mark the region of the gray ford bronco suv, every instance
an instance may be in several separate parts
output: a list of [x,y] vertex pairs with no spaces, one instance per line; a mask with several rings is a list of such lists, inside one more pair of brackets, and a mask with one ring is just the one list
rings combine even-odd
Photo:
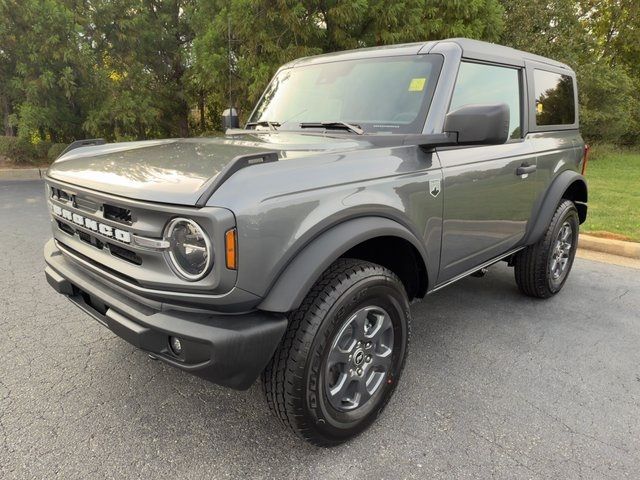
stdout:
[[46,276],[51,286],[119,336],[162,361],[220,385],[246,390],[260,375],[268,405],[283,424],[309,442],[325,446],[338,444],[365,430],[381,412],[397,386],[408,353],[411,302],[501,260],[514,267],[517,286],[526,295],[544,299],[560,292],[574,261],[579,229],[587,214],[587,187],[583,176],[587,152],[579,131],[575,73],[565,64],[505,47],[462,38],[350,51],[295,60],[279,69],[243,128],[228,129],[224,137],[176,139],[106,144],[101,140],[76,143],[49,168],[45,179],[54,237],[45,245]]

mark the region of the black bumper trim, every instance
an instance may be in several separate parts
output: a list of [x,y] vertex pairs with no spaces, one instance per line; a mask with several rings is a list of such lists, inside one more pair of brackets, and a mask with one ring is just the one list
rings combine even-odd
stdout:
[[[112,330],[117,335],[140,349],[147,351],[166,363],[215,383],[236,389],[246,389],[250,387],[271,358],[287,327],[287,320],[284,315],[258,311],[238,315],[222,314],[208,314],[153,310],[104,285],[94,282],[60,254],[47,259],[45,273],[48,283],[58,292],[65,295],[76,305],[95,319]],[[183,353],[179,358],[170,351],[168,340],[170,336],[180,337],[185,347]]]

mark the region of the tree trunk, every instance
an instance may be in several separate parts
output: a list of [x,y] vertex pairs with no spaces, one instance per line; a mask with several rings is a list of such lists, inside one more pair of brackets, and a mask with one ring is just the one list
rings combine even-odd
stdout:
[[199,100],[198,104],[200,119],[200,124],[201,132],[204,132],[206,130],[206,126],[205,121],[206,123],[205,114],[205,107],[204,92],[201,91],[199,96]]
[[16,134],[15,129],[11,125],[9,119],[11,113],[11,107],[9,101],[7,97],[3,95],[0,102],[1,103],[4,132],[4,135],[9,136],[15,136]]
[[189,137],[189,130],[188,117],[189,109],[187,104],[183,101],[178,113],[178,122],[179,136],[183,138]]

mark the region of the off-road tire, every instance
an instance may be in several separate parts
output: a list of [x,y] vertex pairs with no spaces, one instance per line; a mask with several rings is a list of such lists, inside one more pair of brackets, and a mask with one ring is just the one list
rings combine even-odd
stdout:
[[[394,391],[405,363],[410,333],[410,315],[409,304],[403,284],[393,272],[379,265],[354,259],[339,259],[327,269],[307,295],[299,308],[290,314],[288,328],[282,341],[262,374],[262,386],[268,405],[277,418],[288,428],[304,440],[319,446],[328,447],[340,444],[359,434],[372,424],[386,405]],[[394,334],[391,365],[376,394],[360,407],[346,413],[335,409],[329,401],[323,374],[331,347],[342,324],[368,304],[378,305],[387,310],[392,320]]]
[[[521,292],[528,296],[540,298],[548,298],[556,294],[561,290],[569,275],[574,259],[577,247],[579,231],[579,216],[574,203],[569,200],[562,200],[553,216],[551,221],[543,237],[536,243],[517,253],[514,259],[514,270],[516,282]],[[561,277],[554,278],[550,268],[557,239],[561,228],[566,224],[570,225],[572,232],[572,241],[565,270]]]

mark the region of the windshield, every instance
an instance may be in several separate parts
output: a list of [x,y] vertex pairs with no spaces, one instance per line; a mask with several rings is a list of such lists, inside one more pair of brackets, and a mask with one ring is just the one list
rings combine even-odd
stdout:
[[442,57],[438,55],[412,55],[406,56],[350,60],[302,66],[282,70],[274,77],[252,115],[249,124],[278,125],[278,129],[290,130],[301,128],[300,124],[327,122],[343,122],[360,127],[367,133],[419,133],[424,123],[442,61]]

